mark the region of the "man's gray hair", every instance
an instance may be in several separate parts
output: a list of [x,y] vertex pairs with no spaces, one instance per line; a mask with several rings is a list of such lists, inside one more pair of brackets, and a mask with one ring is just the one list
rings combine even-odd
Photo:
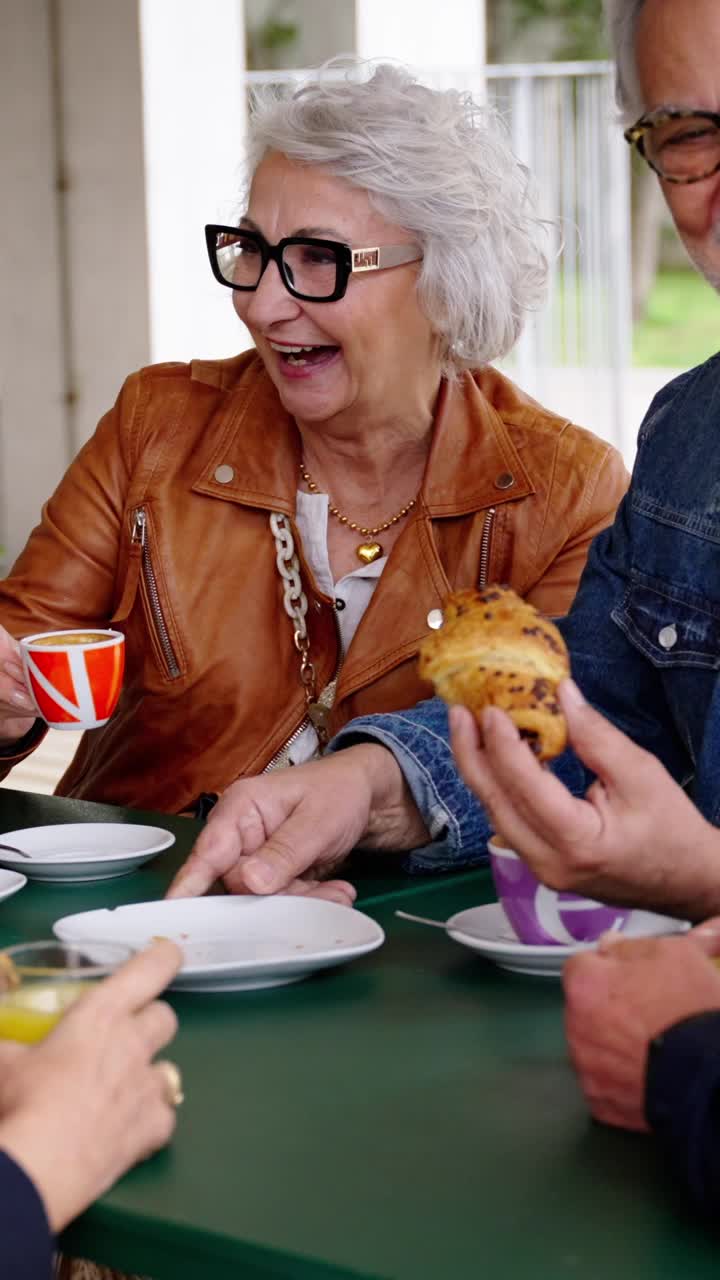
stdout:
[[605,0],[605,16],[611,50],[616,66],[616,98],[626,124],[630,124],[640,117],[645,109],[638,78],[635,41],[638,22],[645,0]]
[[444,346],[448,375],[462,368],[477,367],[506,354],[517,341],[527,312],[536,309],[544,298],[548,264],[542,246],[547,224],[536,215],[528,172],[512,152],[505,126],[491,109],[478,104],[470,93],[429,88],[396,64],[377,64],[371,76],[357,60],[335,59],[292,92],[262,91],[256,97],[250,125],[250,168],[253,173],[266,151],[277,151],[300,163],[316,166],[366,192],[377,211],[415,236],[423,251],[418,280],[418,299]]

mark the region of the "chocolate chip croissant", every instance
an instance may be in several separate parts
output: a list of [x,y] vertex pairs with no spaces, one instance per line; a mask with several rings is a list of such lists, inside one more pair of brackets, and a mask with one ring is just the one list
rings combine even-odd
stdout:
[[566,726],[557,697],[558,682],[570,674],[568,652],[557,627],[508,587],[491,586],[484,590],[467,589],[450,595],[445,603],[443,626],[420,643],[419,670],[421,677],[433,683],[438,694],[449,704],[466,704],[478,719],[484,707],[494,705],[507,711],[540,760],[549,760],[564,751],[567,739]]

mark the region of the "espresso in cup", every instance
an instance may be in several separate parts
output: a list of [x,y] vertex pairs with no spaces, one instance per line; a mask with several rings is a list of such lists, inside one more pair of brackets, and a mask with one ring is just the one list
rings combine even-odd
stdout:
[[107,641],[113,633],[107,632],[65,632],[60,634],[54,633],[37,637],[32,640],[33,647],[43,647],[47,646],[60,647],[67,645],[86,645]]

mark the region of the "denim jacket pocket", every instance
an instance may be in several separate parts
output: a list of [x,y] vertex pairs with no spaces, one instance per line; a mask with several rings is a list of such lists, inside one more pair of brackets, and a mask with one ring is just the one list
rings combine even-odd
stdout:
[[630,585],[621,604],[612,613],[613,620],[623,631],[634,646],[638,649],[658,668],[669,668],[682,666],[720,670],[720,609],[708,600],[671,584],[644,582],[636,579]]

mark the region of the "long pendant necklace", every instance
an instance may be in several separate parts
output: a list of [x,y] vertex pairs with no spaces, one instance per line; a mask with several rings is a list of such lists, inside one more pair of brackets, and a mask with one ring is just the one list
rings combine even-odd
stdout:
[[[417,502],[413,499],[390,518],[374,527],[365,526],[350,520],[348,516],[341,513],[337,507],[333,504],[328,495],[329,511],[340,523],[347,526],[350,530],[359,532],[364,539],[356,548],[356,554],[361,563],[368,564],[383,556],[383,547],[376,539],[378,535],[397,523],[410,512]],[[318,493],[318,486],[312,479],[304,464],[301,462],[300,473],[302,478],[311,493]]]

